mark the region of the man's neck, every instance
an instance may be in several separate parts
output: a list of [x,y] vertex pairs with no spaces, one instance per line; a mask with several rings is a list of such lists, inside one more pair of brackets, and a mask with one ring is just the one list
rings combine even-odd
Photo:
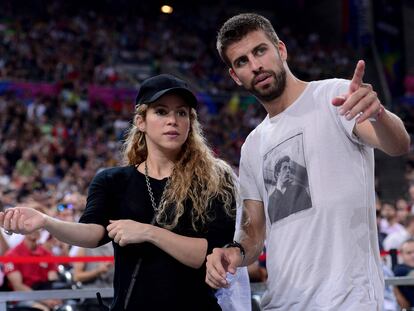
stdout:
[[34,251],[36,249],[37,245],[38,244],[31,242],[33,241],[24,240],[24,242],[26,246],[30,251]]
[[285,90],[281,96],[271,101],[267,102],[262,102],[263,105],[270,117],[271,118],[281,113],[285,110],[297,100],[304,91],[308,84],[309,83],[298,79],[292,75],[287,77],[286,86]]
[[396,224],[397,222],[396,218],[392,218],[394,219],[387,219],[389,227],[390,226],[392,226]]

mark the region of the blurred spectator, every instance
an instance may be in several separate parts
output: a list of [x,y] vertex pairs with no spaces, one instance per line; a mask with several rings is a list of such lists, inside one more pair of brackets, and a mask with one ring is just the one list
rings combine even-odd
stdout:
[[76,191],[77,192],[72,192],[65,194],[64,198],[63,199],[63,203],[67,205],[68,206],[72,206],[73,215],[72,216],[72,221],[78,221],[86,205],[86,196]]
[[[385,285],[384,290],[384,301],[383,310],[381,311],[397,311],[399,310],[397,301],[394,290],[394,286],[390,285]],[[386,278],[394,277],[394,274],[391,270],[384,262],[382,262],[382,266],[385,279]]]
[[[402,264],[397,265],[394,269],[395,276],[413,276],[414,264],[414,239],[409,239],[403,243],[400,249],[400,253],[402,261]],[[409,308],[414,307],[414,286],[399,286],[394,288],[395,295],[399,304],[401,308]]]
[[248,266],[248,273],[250,281],[251,282],[266,282],[267,278],[266,261],[266,248],[264,248],[262,253],[259,257],[257,261],[252,264]]
[[393,203],[389,201],[384,201],[382,204],[381,211],[381,215],[385,218],[381,220],[380,226],[380,230],[388,235],[395,232],[399,232],[404,231],[404,227],[400,224],[397,221],[397,209],[394,203]]
[[[44,239],[43,246],[50,252],[55,256],[69,256],[70,252],[71,246],[67,244],[60,241],[53,236],[46,232],[46,239]],[[51,213],[51,215],[61,220],[70,222],[74,222],[74,208],[73,204],[69,203],[58,203],[55,208],[55,214]],[[69,264],[64,264],[68,269],[72,266]]]
[[411,213],[414,213],[414,183],[410,183],[408,191],[409,197],[409,208]]
[[[97,288],[108,287],[112,287],[113,283],[113,275],[114,273],[113,262],[75,262],[74,265],[73,276],[75,281],[82,282],[82,287],[93,287]],[[114,256],[112,244],[108,243],[99,247],[92,249],[83,248],[79,247],[76,254],[77,257],[90,256]]]
[[[58,277],[56,264],[50,263],[17,263],[9,262],[5,264],[5,272],[10,288],[16,291],[30,291],[34,289],[41,289],[50,288],[50,281],[57,280]],[[21,243],[15,247],[7,251],[5,255],[7,257],[15,257],[13,256],[28,257],[51,256],[52,254],[40,245],[39,246],[38,241],[41,232],[37,231],[33,233],[26,235]],[[49,299],[40,301],[23,302],[18,305],[27,305],[44,310],[50,310],[61,303],[61,301]]]
[[265,267],[263,267],[259,261],[257,261],[252,264],[248,266],[248,271],[250,282],[265,282],[267,279],[267,272]]
[[414,96],[414,67],[410,67],[412,68],[409,68],[406,75],[404,79],[405,95],[408,96]]
[[398,223],[404,225],[406,217],[411,213],[408,203],[404,198],[398,198],[395,203],[397,211],[397,215],[396,216]]
[[22,158],[19,159],[16,164],[15,171],[16,174],[21,177],[29,177],[34,175],[35,173],[36,167],[34,163],[31,158],[31,154],[29,150],[24,150],[23,153]]
[[[377,208],[376,213],[377,230],[379,246],[380,251],[383,251],[384,249],[384,244],[383,246],[384,241],[387,236],[388,235],[380,230],[381,220],[382,222],[381,214],[381,210]],[[377,202],[379,201],[378,199]]]
[[408,215],[405,220],[405,229],[401,231],[396,231],[392,233],[389,234],[385,239],[383,243],[384,248],[387,252],[391,249],[396,249],[396,250],[400,249],[401,245],[406,241],[409,239],[414,239],[414,215]]
[[61,220],[70,222],[74,222],[74,212],[75,214],[74,205],[71,203],[58,203],[56,207],[56,218],[60,219]]
[[45,249],[49,251],[52,255],[57,256],[69,256],[69,253],[70,245],[67,244],[60,241],[53,236],[49,234],[49,235],[46,240],[42,245]]

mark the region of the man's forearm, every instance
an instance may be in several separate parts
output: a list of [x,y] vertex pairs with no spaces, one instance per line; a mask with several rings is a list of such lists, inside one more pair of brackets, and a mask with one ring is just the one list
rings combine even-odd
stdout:
[[16,291],[32,291],[32,289],[28,286],[22,283],[18,284],[12,284],[13,290]]
[[236,239],[243,247],[245,251],[245,257],[241,265],[246,266],[256,261],[259,256],[263,250],[264,244],[266,227],[265,224],[265,217],[264,213],[263,204],[261,201],[245,200],[244,203],[241,226],[241,230],[236,233]]
[[238,235],[237,235],[236,239],[243,247],[245,251],[245,257],[241,264],[241,266],[247,266],[255,262],[263,251],[264,244],[264,240],[258,237],[252,237],[247,234],[244,230],[240,230]]
[[402,155],[408,152],[410,147],[410,138],[407,132],[401,119],[394,114],[388,111],[383,111],[383,112],[376,122],[372,122],[381,150],[390,155],[395,156]]

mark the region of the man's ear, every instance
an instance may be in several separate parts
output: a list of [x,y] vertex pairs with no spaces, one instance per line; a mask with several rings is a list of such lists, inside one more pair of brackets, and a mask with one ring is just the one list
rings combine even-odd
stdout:
[[228,70],[231,77],[239,86],[242,86],[242,83],[232,68],[228,68],[230,69]]
[[286,46],[283,41],[279,40],[278,45],[279,54],[282,60],[283,61],[287,61],[288,56],[287,51],[287,50]]

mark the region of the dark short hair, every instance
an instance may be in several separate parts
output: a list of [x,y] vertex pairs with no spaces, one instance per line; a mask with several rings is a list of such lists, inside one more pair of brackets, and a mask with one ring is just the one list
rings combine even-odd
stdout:
[[284,156],[278,160],[275,165],[275,173],[274,173],[276,178],[278,178],[281,168],[283,163],[287,162],[291,162],[289,161],[291,160],[289,156]]
[[392,201],[388,200],[383,200],[382,203],[381,208],[385,205],[389,205],[391,207],[395,210],[397,210],[396,204]]
[[226,53],[227,48],[232,44],[238,42],[251,32],[259,30],[262,30],[268,38],[276,47],[279,42],[279,39],[272,25],[268,19],[260,15],[253,13],[244,13],[232,17],[225,22],[219,31],[217,37],[216,47],[221,58],[229,67],[232,67]]

